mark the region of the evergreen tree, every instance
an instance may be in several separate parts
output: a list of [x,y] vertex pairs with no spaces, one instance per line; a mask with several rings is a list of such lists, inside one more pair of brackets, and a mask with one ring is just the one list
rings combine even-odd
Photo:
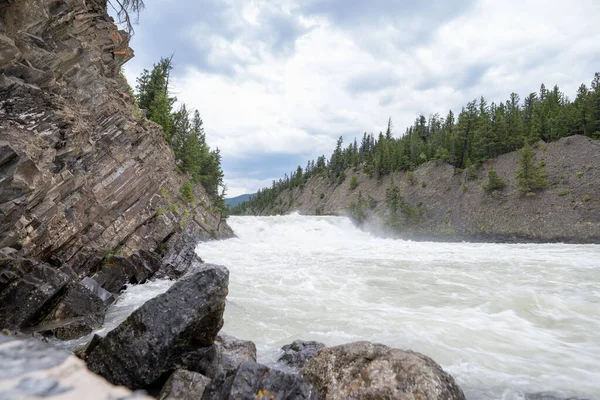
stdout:
[[546,175],[542,166],[535,163],[535,153],[526,141],[524,147],[519,152],[520,156],[519,163],[519,167],[516,173],[516,178],[517,176],[519,190],[522,194],[530,192],[534,190],[543,189],[547,187]]

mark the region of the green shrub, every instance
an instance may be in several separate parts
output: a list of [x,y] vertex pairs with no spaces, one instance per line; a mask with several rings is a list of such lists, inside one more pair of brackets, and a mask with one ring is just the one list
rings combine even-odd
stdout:
[[188,203],[191,203],[194,199],[193,187],[190,181],[186,181],[180,188],[179,191],[182,199]]
[[466,183],[462,183],[462,192],[465,193],[468,191],[468,185],[467,187]]
[[582,197],[582,201],[587,202],[591,201],[591,196],[588,194],[587,194]]
[[544,171],[542,165],[535,165],[535,153],[526,142],[525,145],[519,152],[520,156],[519,163],[519,167],[516,173],[516,177],[518,181],[519,192],[523,194],[527,193],[528,197],[531,191],[539,189],[543,189],[547,187],[547,175]]
[[578,173],[577,171],[577,176],[578,178],[582,178],[583,176],[583,171],[579,171]]
[[427,186],[427,184],[424,180],[421,185],[423,187],[421,188],[426,188]]
[[359,184],[356,176],[352,176],[349,186],[350,191],[351,190],[354,190],[358,185]]
[[485,192],[490,193],[496,190],[501,190],[505,188],[506,187],[506,183],[499,177],[497,173],[494,169],[490,169],[488,173],[488,183],[483,186]]
[[407,181],[412,185],[416,184],[417,181],[414,175],[413,171],[408,171],[406,174]]
[[319,196],[320,199],[324,199],[325,195],[322,191]]
[[338,182],[337,180],[338,185],[340,185],[345,181],[346,177],[346,175],[344,171],[341,171],[338,177]]
[[567,189],[568,190],[561,190],[557,192],[557,195],[560,196],[565,196],[570,194],[571,192],[571,191]]

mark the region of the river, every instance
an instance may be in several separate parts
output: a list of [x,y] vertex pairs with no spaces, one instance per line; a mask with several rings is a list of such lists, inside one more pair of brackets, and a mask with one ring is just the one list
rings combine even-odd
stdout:
[[[281,346],[297,339],[322,341],[330,346],[355,341],[366,340],[421,352],[433,358],[455,377],[469,399],[523,399],[527,394],[549,393],[557,397],[600,398],[600,245],[452,243],[417,242],[380,238],[358,229],[347,218],[292,215],[272,217],[231,217],[229,222],[238,237],[230,240],[201,243],[196,250],[206,262],[226,265],[231,273],[224,331],[240,338],[254,340],[262,363],[274,364]],[[112,311],[113,326],[127,312],[169,287],[169,282],[160,281],[129,288]]]

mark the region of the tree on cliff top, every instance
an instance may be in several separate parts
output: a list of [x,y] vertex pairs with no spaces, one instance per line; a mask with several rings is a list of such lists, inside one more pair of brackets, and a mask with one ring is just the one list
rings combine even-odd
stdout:
[[113,9],[116,13],[117,17],[117,23],[126,25],[127,32],[131,35],[134,33],[133,24],[137,24],[139,20],[139,14],[145,7],[143,0],[108,0],[108,3]]

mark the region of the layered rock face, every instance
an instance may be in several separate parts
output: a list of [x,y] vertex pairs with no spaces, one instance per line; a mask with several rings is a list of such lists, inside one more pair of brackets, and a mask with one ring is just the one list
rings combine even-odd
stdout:
[[81,319],[96,311],[78,307],[88,298],[100,315],[111,295],[119,292],[126,283],[141,283],[160,270],[161,276],[178,277],[192,264],[201,262],[192,252],[198,240],[232,236],[230,228],[212,208],[210,199],[201,187],[196,188],[193,203],[185,202],[178,197],[179,189],[188,178],[177,173],[175,160],[159,126],[145,119],[135,107],[129,87],[120,73],[121,66],[133,56],[126,33],[119,30],[107,13],[105,0],[0,0],[0,327],[23,329],[42,323],[51,327],[58,320],[72,324],[62,332],[65,338],[81,335],[102,322],[101,318]]
[[126,82],[119,72],[121,65],[133,56],[126,33],[118,30],[106,12],[106,1],[60,0],[21,0],[8,4],[0,1],[0,66],[2,73],[0,84],[0,246],[16,248],[21,256],[42,260],[56,266],[81,266],[93,256],[103,257],[107,251],[118,248],[127,256],[140,249],[153,250],[183,225],[190,226],[206,239],[231,235],[230,229],[209,211],[210,201],[201,188],[196,191],[195,204],[187,206],[177,198],[178,190],[186,178],[175,173],[175,160],[158,126],[138,116]]

